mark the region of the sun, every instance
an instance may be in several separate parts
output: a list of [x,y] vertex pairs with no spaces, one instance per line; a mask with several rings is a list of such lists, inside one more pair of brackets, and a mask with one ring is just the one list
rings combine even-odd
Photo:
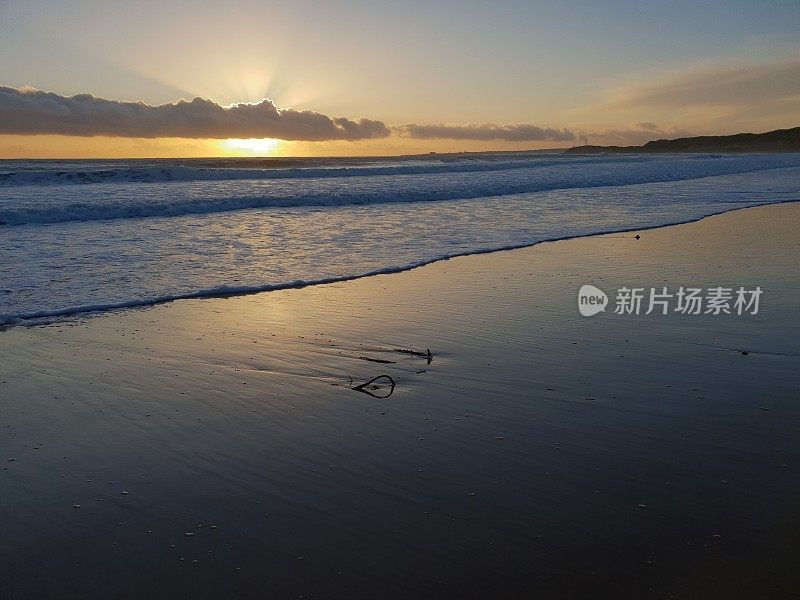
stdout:
[[232,138],[224,141],[222,145],[226,153],[230,154],[245,155],[264,155],[269,154],[278,148],[281,142],[280,140],[271,138],[262,138],[236,139]]

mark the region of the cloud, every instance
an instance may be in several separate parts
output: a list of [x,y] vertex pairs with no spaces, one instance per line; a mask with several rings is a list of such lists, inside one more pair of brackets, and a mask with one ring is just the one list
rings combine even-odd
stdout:
[[691,136],[692,134],[685,130],[675,127],[661,127],[651,122],[642,122],[626,128],[612,129],[581,133],[580,136],[587,138],[592,144],[607,145],[619,145],[623,146],[644,144],[649,141],[660,139],[671,139]]
[[[620,81],[610,83],[605,90],[598,90],[595,102],[561,111],[560,116],[572,125],[571,129],[599,132],[602,128],[615,129],[618,123],[642,122],[632,127],[623,126],[618,132],[637,141],[642,138],[636,134],[652,123],[678,124],[698,135],[714,135],[744,132],[761,132],[797,126],[800,121],[800,59],[792,59],[736,64],[721,61],[676,65],[672,70],[659,73],[642,73],[627,83]],[[661,137],[685,136],[685,130],[677,134],[667,129]]]
[[429,125],[407,124],[395,128],[402,136],[419,139],[483,140],[524,141],[571,141],[577,138],[574,133],[566,129],[545,128],[530,124],[510,124],[506,125],[484,124],[456,125]]
[[242,103],[224,107],[210,100],[198,98],[155,106],[139,102],[122,102],[103,99],[87,94],[66,97],[50,92],[43,92],[27,86],[19,89],[0,85],[0,134],[54,134],[76,136],[102,136],[140,138],[273,138],[302,141],[344,140],[349,141],[388,137],[391,131],[384,122],[366,119],[352,120],[344,118],[332,118],[316,112],[277,108],[272,101],[265,99],[257,103]]
[[783,99],[800,99],[800,59],[776,62],[732,67],[728,66],[707,67],[670,75],[652,83],[635,87],[619,94],[609,105],[614,108],[648,107],[669,109],[714,106],[734,107],[761,106]]

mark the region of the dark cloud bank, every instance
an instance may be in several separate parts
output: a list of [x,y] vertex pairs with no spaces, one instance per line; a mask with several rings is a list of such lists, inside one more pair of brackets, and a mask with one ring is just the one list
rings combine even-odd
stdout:
[[508,125],[478,124],[460,126],[450,125],[424,125],[410,124],[395,128],[402,134],[411,138],[422,139],[486,140],[521,141],[571,141],[576,139],[575,133],[565,129],[542,128],[531,124],[512,124]]
[[108,136],[142,138],[174,137],[187,138],[276,138],[301,141],[356,140],[388,137],[390,130],[383,122],[366,119],[354,120],[343,118],[333,118],[311,111],[299,111],[291,109],[279,109],[268,99],[255,104],[245,103],[224,107],[202,98],[154,106],[139,102],[118,102],[83,94],[70,97],[26,88],[20,89],[0,85],[0,134],[55,134],[77,136]]
[[423,125],[409,124],[391,128],[381,121],[362,119],[332,118],[316,112],[277,108],[272,101],[265,99],[258,103],[243,103],[224,107],[210,100],[198,98],[155,106],[139,102],[120,102],[83,94],[67,97],[30,88],[0,87],[0,134],[52,134],[76,136],[105,136],[139,138],[175,137],[180,138],[275,138],[300,141],[357,140],[386,138],[394,132],[405,137],[420,139],[531,141],[571,141],[577,138],[571,131],[540,127],[530,124]]

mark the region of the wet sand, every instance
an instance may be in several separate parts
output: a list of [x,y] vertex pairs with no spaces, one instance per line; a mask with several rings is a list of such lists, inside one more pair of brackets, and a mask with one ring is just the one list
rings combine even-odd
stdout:
[[[520,250],[458,258],[403,273],[322,286],[241,297],[185,301],[0,333],[0,598],[582,598],[794,598],[800,588],[800,314],[800,203],[742,210],[675,227],[555,242]],[[764,288],[759,315],[578,315],[576,293],[587,282],[613,293],[618,287],[739,286]],[[397,382],[393,394],[381,400],[350,388],[385,373]],[[433,360],[401,351],[431,349]]]

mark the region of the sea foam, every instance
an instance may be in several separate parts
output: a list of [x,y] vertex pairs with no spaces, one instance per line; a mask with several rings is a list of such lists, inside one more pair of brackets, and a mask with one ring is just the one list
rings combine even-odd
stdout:
[[[285,289],[398,271],[456,256],[530,245],[543,241],[684,222],[740,207],[800,199],[800,155],[594,157],[590,160],[527,157],[523,160],[494,157],[445,165],[451,170],[438,172],[439,162],[354,163],[349,169],[423,168],[425,173],[284,177],[245,179],[0,186],[0,257],[0,324],[40,322],[71,315],[148,305],[179,299]],[[323,161],[302,168],[327,169],[332,165]],[[136,163],[115,168],[140,168]]]

